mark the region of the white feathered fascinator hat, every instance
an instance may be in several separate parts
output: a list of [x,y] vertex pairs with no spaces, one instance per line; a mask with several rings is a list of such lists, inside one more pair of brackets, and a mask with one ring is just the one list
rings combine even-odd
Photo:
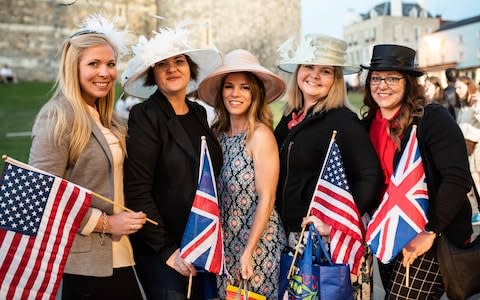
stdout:
[[117,54],[117,59],[119,59],[124,55],[128,53],[128,48],[127,44],[130,40],[130,35],[126,25],[123,29],[119,29],[119,18],[115,17],[111,20],[104,16],[99,14],[93,14],[85,18],[77,32],[76,32],[70,36],[69,40],[72,40],[86,34],[99,34],[104,35],[106,39],[110,42]]
[[280,57],[279,69],[290,73],[294,72],[298,65],[314,65],[335,66],[342,67],[344,75],[348,74],[357,73],[360,71],[360,67],[354,66],[346,63],[346,54],[347,44],[345,41],[325,35],[317,34],[308,34],[299,40],[298,45],[295,45],[294,39],[290,38],[279,47],[278,50]]
[[153,38],[147,39],[144,35],[140,36],[137,44],[132,47],[133,57],[129,60],[127,68],[122,75],[121,80],[122,85],[126,93],[141,98],[146,99],[157,90],[157,86],[144,86],[148,70],[158,62],[178,55],[184,54],[189,56],[199,67],[199,73],[196,82],[191,81],[187,90],[187,93],[196,89],[198,83],[208,74],[219,66],[222,60],[221,55],[214,45],[199,46],[188,36],[195,24],[185,21],[175,27],[175,29],[165,27],[154,33]]

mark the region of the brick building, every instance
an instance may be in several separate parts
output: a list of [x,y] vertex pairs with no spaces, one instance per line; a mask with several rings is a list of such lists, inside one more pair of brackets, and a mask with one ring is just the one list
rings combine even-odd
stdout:
[[[111,0],[0,0],[0,65],[7,63],[13,68],[20,80],[35,80],[46,81],[55,79],[59,57],[59,50],[65,38],[73,32],[84,17],[94,12],[99,12],[111,16],[119,16],[121,21],[127,24],[136,37],[141,34],[149,37],[151,32],[160,26],[174,26],[177,22],[187,19],[204,25],[199,31],[199,37],[213,42],[222,53],[238,48],[244,48],[251,51],[258,56],[261,62],[273,70],[278,58],[276,50],[279,45],[290,36],[300,33],[300,0],[267,0],[263,1],[247,0],[226,0],[222,1],[208,0]],[[165,20],[153,17],[162,16]],[[120,70],[125,64],[120,64]]]

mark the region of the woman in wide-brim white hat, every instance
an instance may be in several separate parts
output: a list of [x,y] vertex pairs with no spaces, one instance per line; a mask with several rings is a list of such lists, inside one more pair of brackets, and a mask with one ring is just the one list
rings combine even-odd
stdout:
[[139,278],[149,299],[185,299],[189,275],[194,275],[191,299],[215,298],[216,294],[206,294],[204,287],[209,280],[215,286],[215,277],[209,272],[196,273],[194,266],[181,258],[179,249],[197,187],[201,139],[202,135],[206,137],[215,176],[219,173],[222,162],[221,149],[215,136],[208,126],[205,109],[199,104],[187,100],[186,96],[199,78],[219,65],[222,57],[214,47],[195,47],[188,38],[189,27],[178,27],[174,29],[163,28],[149,40],[141,36],[138,44],[133,49],[134,55],[130,62],[122,80],[126,92],[130,95],[148,99],[132,108],[129,115],[127,147],[128,157],[125,168],[125,191],[128,204],[133,209],[142,211],[159,221],[159,226],[145,226],[132,240]]
[[[247,50],[237,49],[225,55],[223,64],[201,82],[198,91],[199,97],[215,107],[217,115],[212,127],[218,137],[223,150],[224,162],[219,179],[219,197],[221,204],[222,227],[224,232],[225,267],[230,274],[239,276],[243,279],[249,279],[254,275],[256,280],[251,280],[249,285],[251,290],[264,295],[269,299],[277,299],[278,291],[279,258],[285,243],[285,236],[283,228],[280,223],[278,214],[274,209],[275,193],[279,167],[278,152],[272,127],[272,113],[267,105],[282,96],[286,88],[284,81],[277,75],[261,65],[256,57]],[[226,277],[220,277],[218,281],[219,295],[221,299],[225,298]],[[260,262],[271,261],[271,268],[266,268]],[[268,236],[263,233],[268,227]]]
[[[280,160],[280,173],[277,191],[276,205],[288,235],[289,246],[295,246],[295,241],[299,238],[302,226],[308,222],[314,222],[322,235],[332,238],[335,233],[346,234],[357,246],[359,250],[355,252],[351,245],[347,247],[347,251],[352,251],[353,260],[337,257],[338,249],[332,249],[332,258],[337,262],[350,263],[355,299],[368,299],[371,295],[371,256],[363,255],[365,248],[362,239],[362,221],[359,217],[373,206],[382,180],[379,164],[367,132],[361,124],[356,114],[346,107],[347,98],[344,74],[358,72],[359,68],[345,63],[346,42],[332,37],[317,34],[304,36],[295,50],[292,39],[279,48],[281,57],[280,68],[293,74],[287,95],[288,99],[284,115],[275,129],[275,134],[279,148]],[[353,195],[354,203],[345,215],[351,225],[347,231],[334,218],[324,217],[333,211],[322,210],[323,217],[310,217],[302,222],[307,213],[331,140],[333,131],[337,131],[335,141],[340,151],[348,186],[345,190]]]

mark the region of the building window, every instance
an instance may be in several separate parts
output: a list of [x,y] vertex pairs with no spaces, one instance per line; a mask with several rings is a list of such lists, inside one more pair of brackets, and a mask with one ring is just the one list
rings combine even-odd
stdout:
[[416,26],[414,29],[415,41],[418,41],[420,37],[421,33],[421,30],[419,26]]
[[416,17],[418,16],[418,12],[416,8],[414,7],[410,10],[409,15],[411,17]]
[[459,61],[463,61],[464,59],[464,54],[461,50],[461,52],[459,52]]
[[463,35],[459,35],[459,43],[462,44],[463,44]]

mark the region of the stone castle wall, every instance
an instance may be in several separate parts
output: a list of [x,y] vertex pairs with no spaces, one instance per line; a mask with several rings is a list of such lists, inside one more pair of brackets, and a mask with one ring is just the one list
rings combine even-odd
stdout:
[[[34,80],[47,81],[55,79],[62,42],[74,32],[85,16],[95,12],[103,13],[109,16],[118,16],[134,34],[135,38],[142,34],[150,37],[152,31],[161,26],[172,26],[185,19],[205,25],[199,27],[199,38],[209,42],[213,42],[222,53],[238,48],[243,48],[251,51],[258,56],[262,63],[274,70],[278,59],[276,50],[280,44],[290,36],[300,33],[300,1],[280,0],[263,1],[249,0],[167,0],[112,0],[0,0],[0,64],[9,64],[17,74],[18,80]],[[163,16],[165,20],[154,18],[154,16]]]

